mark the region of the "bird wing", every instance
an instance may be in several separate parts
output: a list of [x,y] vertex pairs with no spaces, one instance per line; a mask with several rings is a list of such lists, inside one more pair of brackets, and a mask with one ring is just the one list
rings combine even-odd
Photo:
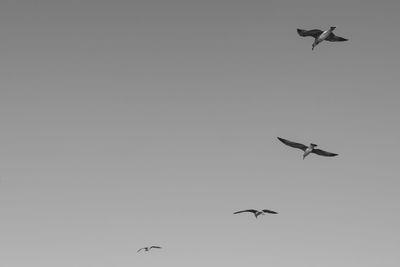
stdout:
[[331,157],[336,156],[339,154],[329,152],[319,149],[313,149],[312,152],[313,153],[323,156]]
[[334,35],[336,34],[331,33],[330,34],[325,40],[328,41],[333,42],[337,42],[348,41],[348,39],[341,37]]
[[297,29],[298,34],[303,37],[311,36],[312,37],[317,38],[324,32],[321,30],[317,29],[307,30],[301,29]]
[[306,146],[302,144],[293,142],[279,137],[277,137],[280,141],[286,145],[288,145],[288,146],[300,149],[304,151],[307,149],[307,146]]
[[256,213],[258,211],[253,209],[247,209],[249,210],[245,210],[234,212],[234,214],[236,214],[246,212]]
[[161,249],[161,247],[157,246],[151,246],[150,249],[155,248]]
[[265,209],[264,208],[263,212],[273,214],[277,214],[279,213],[271,210]]
[[139,252],[145,248],[141,248],[136,252]]

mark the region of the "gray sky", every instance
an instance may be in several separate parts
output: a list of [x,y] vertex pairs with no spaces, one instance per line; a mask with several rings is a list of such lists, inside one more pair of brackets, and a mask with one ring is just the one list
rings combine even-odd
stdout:
[[[55,267],[152,266],[195,267],[211,266],[340,267],[398,266],[400,259],[398,251],[400,215],[399,176],[399,115],[400,23],[398,1],[217,1],[11,1],[0,5],[0,83],[0,159],[1,265],[9,267]],[[326,28],[336,26],[335,33],[350,40],[342,43],[322,43],[311,52],[312,38],[299,38],[295,28]],[[311,155],[303,161],[300,152],[280,144],[277,136],[304,143],[314,142],[322,148],[340,154],[335,159]],[[250,215],[233,215],[234,210],[267,208],[278,211],[280,215],[260,217],[257,221]],[[138,255],[135,250],[147,245],[160,245],[164,249]]]

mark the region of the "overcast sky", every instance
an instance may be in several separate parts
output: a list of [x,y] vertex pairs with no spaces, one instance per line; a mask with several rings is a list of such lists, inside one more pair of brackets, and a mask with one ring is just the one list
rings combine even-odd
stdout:
[[[0,4],[0,214],[0,265],[10,267],[117,267],[138,266],[202,267],[206,266],[341,267],[399,266],[398,246],[400,241],[399,113],[400,22],[398,1],[313,0],[245,1],[226,0],[180,1],[167,0],[125,1],[39,1],[16,0]],[[311,51],[312,38],[300,38],[295,29],[327,28],[336,26],[335,33],[350,40],[342,43],[323,42]],[[314,142],[325,150],[338,153],[339,157],[325,158],[312,154],[302,161],[302,152],[283,145],[276,136],[307,144]],[[232,215],[234,211],[248,208],[277,210],[279,214],[255,218],[250,214]],[[137,249],[149,245],[160,245],[163,249],[146,253],[136,253]]]

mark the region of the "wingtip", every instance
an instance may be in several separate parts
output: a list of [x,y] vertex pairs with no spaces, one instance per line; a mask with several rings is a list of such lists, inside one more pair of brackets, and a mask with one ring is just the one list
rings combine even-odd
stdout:
[[297,32],[301,37],[301,33],[304,31],[301,29],[297,28]]
[[306,30],[298,28],[297,27],[297,32],[299,36],[304,37],[304,32],[305,34]]
[[285,144],[285,140],[286,141],[284,138],[278,137],[277,137],[278,140],[284,144]]

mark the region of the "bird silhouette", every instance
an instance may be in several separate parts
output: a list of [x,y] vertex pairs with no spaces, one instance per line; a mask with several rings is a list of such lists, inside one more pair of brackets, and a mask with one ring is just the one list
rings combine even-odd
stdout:
[[152,249],[154,248],[161,249],[161,247],[157,246],[152,246],[150,247],[145,247],[141,248],[136,252],[141,252],[139,251],[143,250],[147,252]]
[[279,214],[276,212],[271,210],[265,209],[258,211],[260,210],[250,209],[246,209],[248,210],[243,210],[235,212],[232,214],[237,214],[246,212],[253,213],[257,219],[259,215],[266,215],[266,213],[273,214]]
[[311,153],[314,153],[318,155],[329,157],[337,156],[338,154],[325,151],[320,149],[316,149],[317,145],[312,143],[308,146],[307,146],[303,144],[294,142],[278,137],[277,136],[278,140],[279,140],[286,145],[291,147],[300,149],[304,151],[303,158],[303,159]]
[[320,43],[324,41],[337,42],[349,41],[348,40],[348,39],[342,37],[336,36],[333,32],[333,30],[337,27],[330,27],[330,29],[324,31],[317,29],[307,30],[301,29],[297,29],[298,34],[303,37],[307,37],[309,36],[314,38],[314,42],[312,45],[312,50]]

